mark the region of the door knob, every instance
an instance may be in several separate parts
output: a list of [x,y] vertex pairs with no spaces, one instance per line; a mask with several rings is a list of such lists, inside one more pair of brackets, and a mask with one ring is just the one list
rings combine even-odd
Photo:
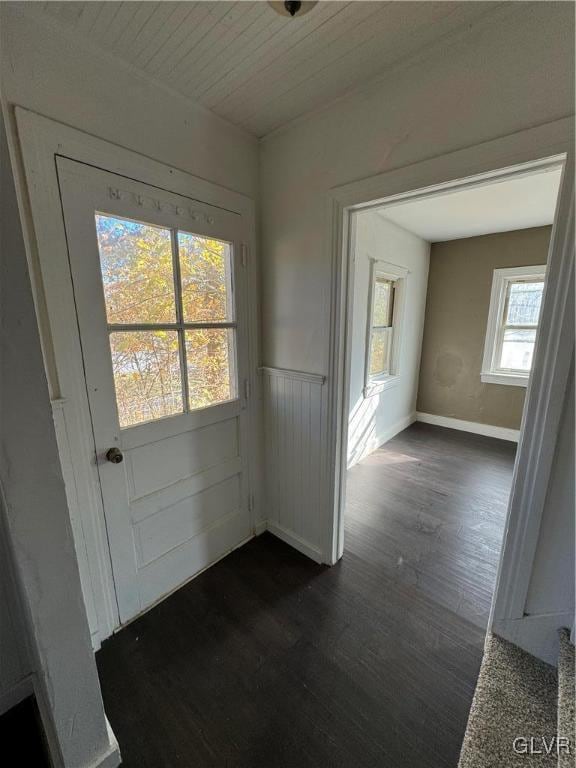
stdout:
[[115,464],[121,463],[123,460],[123,455],[120,449],[116,447],[112,447],[107,451],[106,456],[107,460]]

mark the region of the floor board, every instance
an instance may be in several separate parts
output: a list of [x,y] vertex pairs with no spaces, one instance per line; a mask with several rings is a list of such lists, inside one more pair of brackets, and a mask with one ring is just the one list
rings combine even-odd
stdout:
[[97,657],[107,715],[120,742],[125,768],[338,768],[455,768],[481,659],[485,623],[494,579],[514,458],[513,444],[417,423],[348,472],[345,557],[333,569],[317,565],[267,533],[236,551],[106,642]]

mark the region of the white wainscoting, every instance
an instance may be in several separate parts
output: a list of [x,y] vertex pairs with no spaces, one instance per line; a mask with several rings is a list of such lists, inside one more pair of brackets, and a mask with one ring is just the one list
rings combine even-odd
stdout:
[[321,520],[323,499],[322,481],[325,455],[323,450],[324,410],[326,402],[325,377],[321,375],[267,367],[261,368],[265,429],[265,508],[267,512],[267,529],[318,563],[323,561]]

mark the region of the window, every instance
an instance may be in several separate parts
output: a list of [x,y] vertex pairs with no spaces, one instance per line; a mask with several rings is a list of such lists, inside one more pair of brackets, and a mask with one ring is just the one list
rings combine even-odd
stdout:
[[236,397],[235,354],[236,325],[232,292],[232,251],[230,243],[193,234],[97,213],[95,217],[119,421],[122,428],[228,401]]
[[403,296],[403,286],[407,271],[401,267],[374,260],[371,262],[366,349],[367,351],[364,396],[370,396],[398,382],[399,321],[401,316],[400,312]]
[[370,344],[370,350],[369,373],[371,377],[375,376],[390,375],[390,368],[393,325],[393,311],[395,287],[394,281],[377,275],[374,280],[373,291],[373,305]]
[[497,383],[518,386],[526,386],[532,366],[533,355],[545,281],[545,266],[535,266],[494,270],[492,289],[481,378],[484,383]]

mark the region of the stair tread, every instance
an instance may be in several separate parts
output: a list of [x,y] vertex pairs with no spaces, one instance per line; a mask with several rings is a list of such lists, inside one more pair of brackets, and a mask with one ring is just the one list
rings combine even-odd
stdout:
[[569,738],[571,746],[571,754],[560,752],[558,759],[558,768],[575,768],[575,756],[574,752],[576,748],[575,727],[576,718],[575,695],[575,647],[570,641],[569,630],[565,629],[560,631],[560,648],[558,668],[558,736]]
[[548,745],[553,744],[557,731],[558,678],[556,669],[496,635],[489,635],[460,756],[459,768],[512,768],[516,766],[544,768],[548,766],[557,766],[558,757],[555,750],[550,754],[533,755],[514,751],[515,739],[527,740],[515,743],[520,751],[530,738],[536,739],[534,745],[545,753],[544,737]]

